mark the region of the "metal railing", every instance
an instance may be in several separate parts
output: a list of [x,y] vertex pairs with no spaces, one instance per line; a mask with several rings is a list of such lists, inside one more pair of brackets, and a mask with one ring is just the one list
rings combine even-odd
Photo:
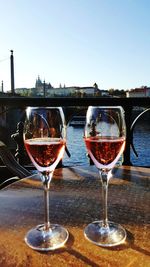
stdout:
[[143,107],[149,110],[150,106],[150,98],[107,98],[95,97],[87,98],[89,97],[77,98],[66,97],[44,98],[22,97],[18,97],[12,96],[10,97],[0,97],[0,106],[3,106],[11,108],[15,107],[23,109],[28,106],[61,106],[65,108],[72,107],[79,107],[86,108],[91,105],[96,106],[100,105],[107,106],[121,106],[124,108],[125,112],[125,117],[127,128],[127,130],[126,135],[127,133],[126,145],[124,153],[124,160],[123,164],[126,165],[132,165],[130,157],[130,147],[132,143],[133,145],[133,135],[131,132],[132,120],[131,122],[132,112],[134,107]]

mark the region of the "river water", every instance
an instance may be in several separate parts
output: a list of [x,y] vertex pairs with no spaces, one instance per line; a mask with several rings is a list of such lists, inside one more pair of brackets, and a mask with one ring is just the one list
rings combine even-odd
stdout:
[[[78,165],[89,164],[89,162],[85,146],[83,139],[83,134],[84,128],[82,127],[73,127],[69,126],[67,129],[67,147],[71,155],[70,159],[65,152],[65,154],[63,160],[63,165],[66,166],[73,166]],[[144,121],[144,122],[137,123],[137,124],[134,130],[133,141],[135,148],[138,154],[138,159],[133,152],[132,147],[131,150],[131,161],[134,166],[150,166],[150,123],[148,123]]]

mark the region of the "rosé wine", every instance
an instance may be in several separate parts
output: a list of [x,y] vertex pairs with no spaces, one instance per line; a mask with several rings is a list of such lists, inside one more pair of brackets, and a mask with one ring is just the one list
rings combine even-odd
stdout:
[[61,158],[62,158],[65,146],[65,141],[59,138],[34,138],[36,139],[31,139],[25,140],[25,146],[27,151],[29,155],[31,160],[35,166],[36,166],[39,170],[41,166],[43,170],[47,170],[47,168],[51,167],[53,164],[57,162],[58,163]]
[[90,156],[97,168],[112,168],[120,157],[124,149],[125,143],[125,138],[123,137],[119,138],[111,137],[88,137],[90,138],[85,138],[85,140],[86,146]]

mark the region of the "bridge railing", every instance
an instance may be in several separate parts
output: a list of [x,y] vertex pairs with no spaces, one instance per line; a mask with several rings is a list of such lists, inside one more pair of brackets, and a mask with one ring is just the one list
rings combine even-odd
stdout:
[[87,98],[81,97],[83,98],[60,97],[50,98],[20,97],[12,96],[8,97],[7,96],[3,97],[0,97],[0,106],[2,106],[8,108],[16,108],[23,109],[27,107],[28,106],[61,106],[65,108],[72,107],[82,107],[86,108],[91,105],[96,106],[100,105],[115,106],[121,106],[124,108],[125,112],[125,117],[127,128],[126,132],[127,136],[126,141],[126,145],[124,153],[124,160],[123,164],[126,165],[132,165],[131,161],[130,148],[131,144],[133,144],[133,134],[131,130],[132,123],[132,112],[134,107],[143,107],[147,109],[150,109],[150,98],[116,98],[112,98],[102,97],[104,98],[96,97]]

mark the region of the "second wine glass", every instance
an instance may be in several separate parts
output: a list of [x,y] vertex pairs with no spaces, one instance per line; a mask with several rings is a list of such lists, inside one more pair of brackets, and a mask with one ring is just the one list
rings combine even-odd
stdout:
[[63,246],[67,240],[69,235],[67,230],[59,224],[51,224],[49,220],[49,192],[50,182],[52,178],[54,170],[61,159],[62,159],[65,148],[66,142],[66,129],[64,116],[63,111],[61,107],[40,107],[36,108],[32,107],[28,107],[26,111],[26,118],[24,128],[24,132],[23,136],[26,150],[33,164],[36,168],[41,174],[41,178],[43,183],[44,191],[45,220],[44,224],[39,225],[35,228],[31,229],[27,234],[25,238],[27,245],[33,249],[43,251],[53,250]]
[[111,176],[111,171],[114,166],[119,159],[124,150],[125,146],[126,126],[125,128],[124,112],[123,108],[119,106],[111,107],[106,106],[102,106],[93,107],[95,106],[90,106],[87,111],[84,138],[88,153],[91,159],[99,171],[100,176],[102,184],[102,190],[103,212],[103,219],[99,221],[92,222],[86,227],[84,232],[87,239],[96,244],[100,246],[108,247],[115,246],[121,244],[125,240],[126,236],[126,232],[124,228],[120,225],[116,223],[108,221],[107,214],[107,203],[108,183]]

